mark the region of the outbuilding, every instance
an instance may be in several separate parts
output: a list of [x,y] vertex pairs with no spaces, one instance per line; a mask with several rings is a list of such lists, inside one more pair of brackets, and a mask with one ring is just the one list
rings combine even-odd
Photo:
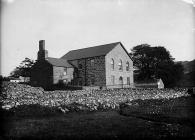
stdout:
[[164,84],[161,78],[159,79],[155,79],[144,81],[140,81],[135,83],[135,87],[138,88],[154,88],[163,89],[164,88]]

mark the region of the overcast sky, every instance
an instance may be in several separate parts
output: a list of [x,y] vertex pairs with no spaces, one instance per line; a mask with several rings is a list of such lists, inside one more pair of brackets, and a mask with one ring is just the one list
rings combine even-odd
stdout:
[[55,57],[59,58],[72,49],[76,49],[88,47],[121,41],[129,53],[132,47],[138,45],[145,43],[149,44],[153,46],[158,45],[166,47],[174,58],[178,61],[192,60],[195,59],[195,27],[194,16],[195,8],[192,0],[2,0],[1,23],[1,74],[6,76],[26,57],[36,60],[37,56],[38,46],[38,41],[42,39],[46,41],[46,48],[48,51],[50,57]]

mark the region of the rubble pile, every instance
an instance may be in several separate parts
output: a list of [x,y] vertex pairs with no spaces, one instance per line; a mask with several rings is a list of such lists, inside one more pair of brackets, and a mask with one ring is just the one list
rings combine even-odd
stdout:
[[[119,104],[126,102],[127,102],[138,99],[144,100],[147,99],[162,99],[167,98],[165,99],[175,98],[183,96],[189,96],[188,92],[187,94],[187,89],[177,89],[179,90],[171,89],[160,89],[162,90],[156,89],[120,89],[98,90],[87,90],[65,91],[60,90],[52,91],[44,91],[42,88],[38,87],[32,87],[28,85],[13,83],[9,83],[9,82],[5,84],[3,84],[2,95],[6,95],[6,97],[1,97],[0,99],[2,103],[2,108],[7,109],[9,109],[21,105],[38,104],[44,106],[54,107],[58,107],[62,110],[67,110],[66,106],[76,103],[86,107],[87,109],[88,107],[90,111],[101,109],[117,109],[119,108]],[[82,111],[82,106],[81,109]]]

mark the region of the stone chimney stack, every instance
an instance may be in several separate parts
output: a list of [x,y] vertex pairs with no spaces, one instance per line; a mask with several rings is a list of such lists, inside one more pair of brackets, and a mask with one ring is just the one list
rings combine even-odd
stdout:
[[39,43],[39,49],[37,57],[37,60],[45,60],[48,56],[48,52],[49,51],[45,50],[45,40],[40,40]]

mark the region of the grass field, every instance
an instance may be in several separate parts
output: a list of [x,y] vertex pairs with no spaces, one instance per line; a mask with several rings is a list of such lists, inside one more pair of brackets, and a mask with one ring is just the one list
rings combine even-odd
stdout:
[[[47,109],[38,109],[33,111],[33,108],[30,109],[31,114],[27,113],[25,115],[25,110],[29,110],[27,106],[22,114],[18,109],[11,112],[7,111],[3,111],[5,116],[1,116],[2,126],[2,131],[1,138],[10,140],[15,139],[122,139],[120,138],[129,139],[143,139],[147,138],[154,139],[195,139],[195,131],[194,114],[194,97],[188,96],[190,97],[181,97],[174,99],[167,100],[163,99],[159,100],[135,100],[130,103],[130,105],[122,104],[120,110],[95,111],[91,112],[75,112],[64,114],[60,112],[53,111],[52,113],[48,113],[52,110],[47,111]],[[44,115],[40,112],[48,112],[44,114]]]

